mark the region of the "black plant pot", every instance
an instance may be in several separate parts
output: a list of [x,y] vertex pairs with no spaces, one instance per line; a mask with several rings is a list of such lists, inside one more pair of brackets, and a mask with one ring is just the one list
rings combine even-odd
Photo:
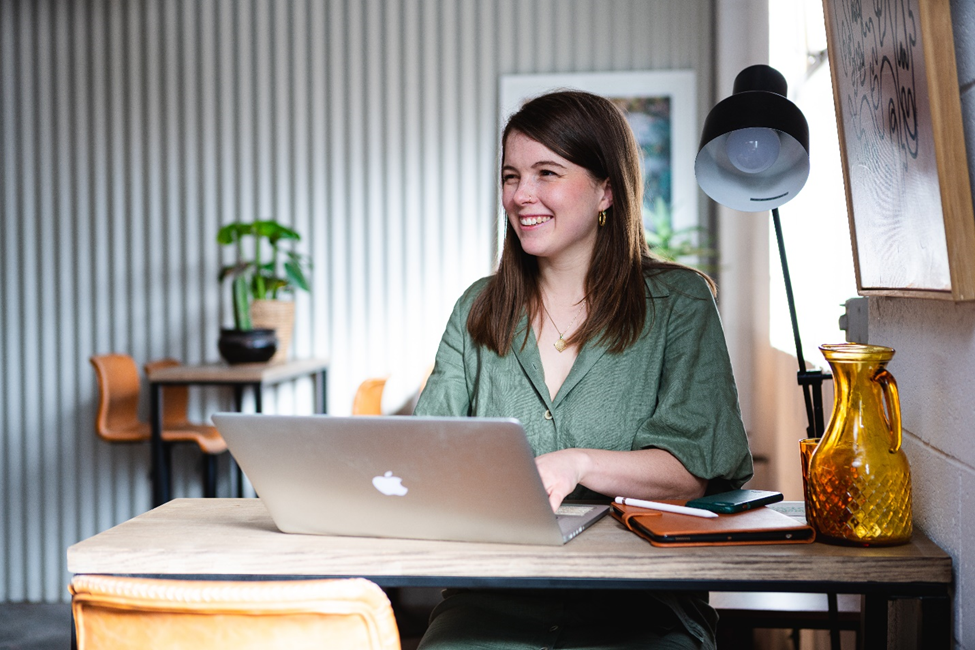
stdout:
[[242,330],[222,328],[218,344],[219,353],[229,364],[254,363],[267,362],[276,353],[278,341],[274,329],[262,329]]

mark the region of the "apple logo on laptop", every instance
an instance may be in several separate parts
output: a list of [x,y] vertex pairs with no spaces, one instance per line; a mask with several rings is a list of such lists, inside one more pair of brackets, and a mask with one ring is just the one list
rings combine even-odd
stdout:
[[409,489],[402,485],[400,477],[393,476],[391,471],[386,471],[383,476],[377,476],[372,479],[373,484],[382,494],[392,496],[405,496]]

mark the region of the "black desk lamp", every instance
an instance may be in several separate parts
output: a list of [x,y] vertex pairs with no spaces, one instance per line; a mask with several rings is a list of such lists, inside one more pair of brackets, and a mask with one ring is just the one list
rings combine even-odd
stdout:
[[822,382],[832,376],[817,370],[807,370],[801,344],[791,280],[788,268],[778,208],[796,195],[803,188],[809,173],[809,135],[807,122],[799,108],[786,98],[787,82],[781,73],[766,65],[754,65],[743,70],[736,76],[732,95],[716,105],[707,116],[695,165],[696,178],[703,191],[715,201],[736,210],[750,212],[771,210],[786,289],[799,367],[798,382],[803,391],[808,420],[808,437],[821,437],[825,429],[822,396]]

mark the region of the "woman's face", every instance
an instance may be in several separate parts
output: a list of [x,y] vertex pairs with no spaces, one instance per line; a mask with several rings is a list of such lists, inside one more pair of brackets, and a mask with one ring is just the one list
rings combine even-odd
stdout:
[[612,194],[607,180],[595,181],[586,169],[559,156],[543,145],[519,132],[513,130],[507,137],[501,171],[503,206],[507,213],[510,225],[517,234],[525,253],[553,261],[579,261],[588,264],[595,244],[598,213],[612,205]]

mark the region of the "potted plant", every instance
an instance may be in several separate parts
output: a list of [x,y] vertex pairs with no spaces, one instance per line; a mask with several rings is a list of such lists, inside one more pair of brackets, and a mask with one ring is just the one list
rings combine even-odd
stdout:
[[[679,262],[688,257],[706,258],[716,256],[716,251],[706,246],[696,244],[694,235],[703,232],[704,228],[696,226],[675,230],[670,210],[662,198],[658,197],[655,202],[652,210],[644,208],[644,223],[650,223],[653,229],[645,229],[645,238],[652,252],[668,261]],[[704,263],[690,264],[705,272],[709,272],[709,265]]]
[[233,245],[235,250],[235,263],[223,267],[220,272],[221,281],[231,279],[236,338],[251,337],[261,338],[260,334],[244,334],[261,330],[271,330],[277,338],[276,349],[265,360],[277,361],[286,359],[294,323],[294,302],[279,299],[299,289],[309,291],[307,272],[310,268],[310,259],[291,248],[282,246],[286,242],[292,245],[302,238],[296,231],[273,220],[261,220],[250,222],[233,222],[222,227],[217,234],[217,242],[222,245]]

